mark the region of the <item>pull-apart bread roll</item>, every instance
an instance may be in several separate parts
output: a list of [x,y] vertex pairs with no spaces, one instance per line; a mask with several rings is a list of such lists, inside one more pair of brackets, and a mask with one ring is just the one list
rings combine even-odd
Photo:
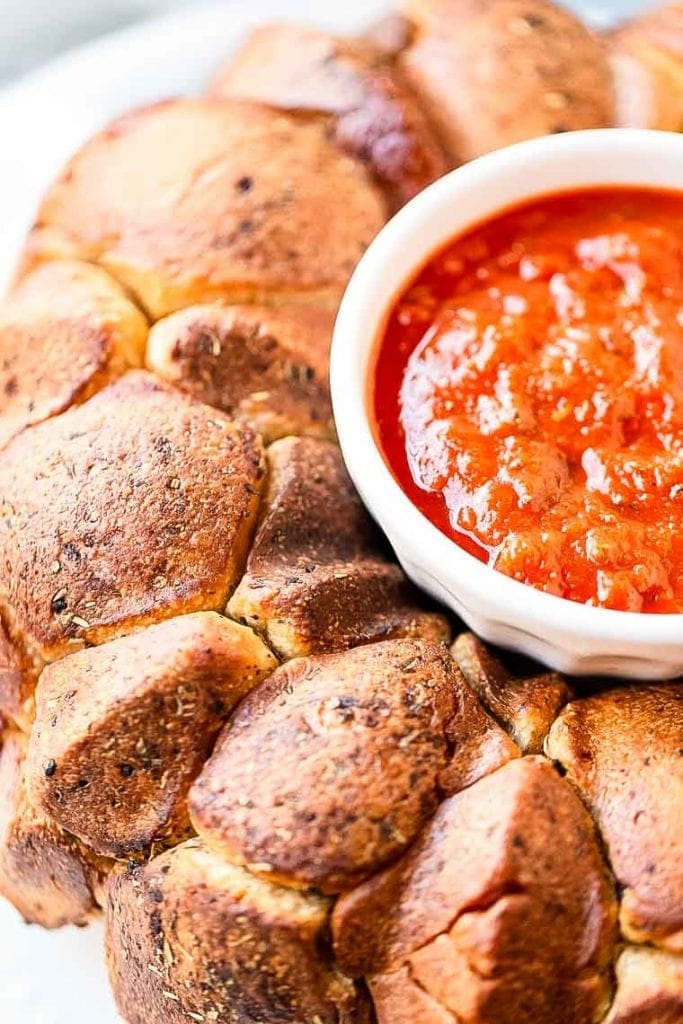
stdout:
[[584,128],[606,127],[613,123],[613,90],[609,64],[599,42],[571,12],[546,0],[403,0],[402,9],[412,27],[412,40],[398,58],[398,64],[435,128],[452,161],[462,162],[511,143],[538,136]]
[[[347,653],[291,660],[243,702],[190,795],[191,817],[199,835],[227,858],[284,885],[333,892],[344,889],[396,857],[414,839],[421,826],[436,809],[440,794],[468,783],[520,753],[512,741],[479,706],[443,646],[404,639],[362,647]],[[458,774],[451,767],[456,753]]]
[[313,29],[289,24],[274,24],[255,30],[234,57],[218,74],[211,87],[213,95],[253,100],[275,109],[298,115],[300,121],[315,119],[325,126],[328,135],[344,151],[359,158],[387,191],[394,207],[401,205],[448,169],[448,162],[424,113],[396,67],[391,65],[382,51],[367,42],[336,38]]
[[616,125],[630,127],[644,127],[675,131],[683,131],[683,3],[675,2],[650,10],[619,27],[608,36],[607,43],[616,86]]
[[260,1024],[370,1024],[372,1017],[367,995],[335,966],[329,946],[330,901],[314,893],[300,893],[267,883],[207,850],[199,840],[188,841],[139,868],[133,865],[112,877],[107,908],[109,968],[117,986],[118,1004],[128,1024],[184,1024],[188,1021]]
[[[0,373],[6,394],[7,422],[0,424],[0,443],[18,429],[86,397],[127,367],[145,365],[182,390],[257,428],[267,442],[290,432],[333,436],[328,385],[328,355],[336,306],[354,266],[389,214],[389,199],[362,160],[333,143],[322,120],[305,121],[264,105],[217,98],[163,102],[121,118],[77,152],[42,204],[23,261],[17,296],[0,321]],[[46,328],[42,312],[59,289],[52,317],[64,316],[59,338]],[[155,323],[145,353],[146,317],[125,298],[121,285]],[[43,389],[24,395],[35,362]],[[16,347],[30,339],[31,355],[17,356]],[[440,164],[429,180],[446,169]]]
[[87,398],[126,369],[142,365],[147,335],[147,320],[118,284],[102,270],[86,263],[67,260],[45,263],[26,276],[0,310],[0,448],[27,426],[40,422]]
[[67,924],[84,925],[96,910],[102,891],[102,884],[112,866],[66,832],[32,802],[26,790],[22,769],[26,743],[25,737],[15,731],[5,731],[0,751],[0,894],[13,903],[27,921],[48,928],[58,928]]
[[3,568],[0,596],[12,610],[16,629],[45,661],[52,661],[79,648],[110,639],[169,616],[200,610],[222,610],[241,574],[255,525],[265,476],[263,445],[255,434],[212,409],[181,396],[141,371],[132,371],[79,407],[19,435],[0,454],[0,562]]
[[96,261],[127,287],[154,320],[191,304],[223,299],[232,302],[336,302],[362,252],[386,218],[386,201],[362,164],[343,153],[327,139],[323,123],[303,123],[269,108],[217,99],[167,101],[123,117],[83,147],[66,168],[40,208],[27,255],[27,264],[57,257]]
[[284,438],[268,449],[268,482],[261,506],[260,520],[242,578],[228,604],[228,614],[261,633],[281,659],[331,651],[394,636],[414,636],[446,641],[450,627],[441,615],[423,609],[396,563],[388,557],[381,537],[367,515],[344,468],[339,449],[331,443],[304,438]]
[[679,1024],[683,1019],[683,685],[576,683],[461,633],[453,642],[451,622],[416,594],[362,506],[334,443],[327,379],[329,342],[339,298],[358,259],[391,212],[450,166],[518,138],[611,122],[613,97],[606,50],[567,12],[541,0],[416,0],[358,41],[285,25],[267,26],[248,38],[202,99],[163,102],[120,118],[77,152],[43,202],[12,291],[0,309],[0,891],[28,920],[48,927],[85,923],[105,905],[108,964],[117,1004],[127,1024]]
[[551,1021],[566,1024],[598,1020],[609,1004],[609,971],[616,907],[613,889],[604,866],[592,820],[571,788],[542,759],[526,758],[512,761],[445,802],[404,859],[338,901],[333,918],[334,946],[342,966],[352,976],[367,973],[381,1024],[475,1021],[517,1024],[521,1021]]
[[187,828],[184,799],[189,785],[207,758],[226,715],[239,699],[278,665],[275,658],[253,632],[213,612],[201,612],[167,620],[133,635],[73,654],[49,666],[41,676],[36,697],[36,720],[31,735],[25,771],[26,786],[37,806],[100,854],[121,857],[149,848],[150,844]]
[[495,652],[472,633],[461,633],[453,644],[452,653],[467,681],[486,707],[501,721],[524,753],[540,753],[546,736],[556,716],[572,696],[572,689],[559,673],[540,670],[538,665],[520,657]]
[[[600,825],[615,877],[622,888],[621,927],[624,936],[633,941],[651,943],[678,953],[683,953],[683,858],[683,687],[654,686],[613,690],[566,706],[552,727],[546,744],[548,753],[562,765]],[[672,764],[671,752],[678,749],[679,761]]]
[[181,390],[235,418],[254,426],[266,442],[291,434],[303,433],[324,437],[334,435],[328,384],[329,361],[328,356],[335,316],[333,309],[317,304],[295,306],[227,305],[214,303],[190,307],[160,320],[150,331],[147,353],[147,366],[161,377]]

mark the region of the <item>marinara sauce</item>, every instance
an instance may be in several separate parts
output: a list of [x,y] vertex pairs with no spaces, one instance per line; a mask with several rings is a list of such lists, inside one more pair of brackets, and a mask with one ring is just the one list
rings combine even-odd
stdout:
[[553,195],[505,212],[452,242],[428,262],[394,304],[378,350],[373,388],[376,433],[390,468],[414,504],[449,537],[505,574],[547,592],[588,604],[642,612],[683,612],[683,194],[617,187]]

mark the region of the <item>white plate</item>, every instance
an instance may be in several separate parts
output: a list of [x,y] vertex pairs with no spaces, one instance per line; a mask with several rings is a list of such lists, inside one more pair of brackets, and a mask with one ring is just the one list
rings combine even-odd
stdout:
[[[4,286],[41,195],[68,155],[86,138],[115,115],[132,106],[161,97],[199,91],[210,74],[250,26],[268,19],[304,20],[339,31],[352,31],[388,8],[388,0],[229,0],[216,7],[193,4],[188,10],[119,32],[70,54],[0,94],[0,292]],[[100,925],[83,930],[67,929],[55,934],[24,926],[12,909],[0,900],[0,1021],[4,1024],[120,1024],[108,990],[102,957]],[[639,0],[593,4],[576,0],[571,6],[593,12],[595,20],[604,21],[607,9],[635,9]]]

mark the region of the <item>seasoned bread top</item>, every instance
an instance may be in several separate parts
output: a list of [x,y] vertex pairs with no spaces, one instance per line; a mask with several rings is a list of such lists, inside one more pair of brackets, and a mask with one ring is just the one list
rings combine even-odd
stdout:
[[606,127],[614,122],[613,89],[609,65],[600,43],[570,11],[547,0],[403,0],[402,9],[413,25],[413,38],[399,57],[399,64],[453,160],[459,163],[523,139],[576,129]]
[[187,400],[141,371],[132,371],[79,407],[19,435],[0,454],[0,562],[4,568],[0,583],[0,599],[11,608],[18,633],[47,660],[53,660],[86,644],[98,643],[173,614],[204,609],[222,610],[241,573],[254,526],[265,472],[262,442],[253,432],[204,405]]
[[251,100],[299,115],[300,119],[323,117],[330,136],[341,149],[361,160],[387,192],[392,208],[399,207],[446,171],[450,166],[432,127],[397,67],[389,61],[383,51],[366,40],[337,38],[311,28],[284,23],[263,26],[251,34],[231,61],[220,70],[210,89],[212,95]]
[[320,123],[302,124],[286,114],[252,104],[206,99],[166,101],[121,117],[77,152],[43,202],[28,246],[27,264],[60,256],[96,261],[127,287],[153,319],[192,304],[222,298],[235,302],[338,299],[363,250],[385,221],[385,201],[363,165],[333,146]]

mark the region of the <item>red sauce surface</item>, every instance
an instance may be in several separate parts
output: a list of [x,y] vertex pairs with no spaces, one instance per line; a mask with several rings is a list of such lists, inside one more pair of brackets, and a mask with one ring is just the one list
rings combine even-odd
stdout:
[[377,436],[389,467],[415,505],[450,538],[500,571],[544,591],[587,604],[644,612],[683,612],[683,194],[634,189],[611,188],[556,195],[510,210],[469,232],[435,255],[395,302],[378,350],[372,395]]

